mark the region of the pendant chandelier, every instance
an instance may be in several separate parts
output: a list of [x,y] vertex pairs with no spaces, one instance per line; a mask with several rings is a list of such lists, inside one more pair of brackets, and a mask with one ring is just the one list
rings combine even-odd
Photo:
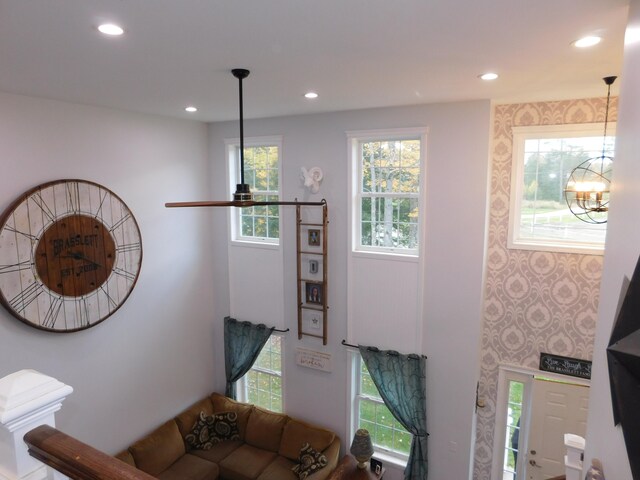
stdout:
[[600,156],[590,158],[573,169],[570,174],[564,191],[565,200],[570,210],[578,219],[591,224],[602,224],[607,222],[610,188],[612,171],[613,157],[606,155],[606,145],[607,129],[610,101],[610,94],[611,86],[618,77],[610,76],[602,79],[608,87],[606,107],[602,152]]

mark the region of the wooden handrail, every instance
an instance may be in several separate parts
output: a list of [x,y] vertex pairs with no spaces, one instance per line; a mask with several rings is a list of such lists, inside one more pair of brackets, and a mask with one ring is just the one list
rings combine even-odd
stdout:
[[30,455],[74,480],[154,480],[154,477],[96,449],[48,425],[42,425],[26,433],[24,439],[28,446]]

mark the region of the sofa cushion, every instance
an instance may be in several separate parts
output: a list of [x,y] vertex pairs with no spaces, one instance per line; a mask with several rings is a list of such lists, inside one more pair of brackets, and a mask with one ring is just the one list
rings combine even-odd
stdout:
[[259,407],[254,407],[249,419],[245,436],[245,442],[252,446],[273,452],[278,452],[284,427],[288,420],[286,415],[265,410]]
[[193,450],[189,453],[204,459],[215,463],[219,463],[232,452],[244,444],[242,441],[229,440],[227,441],[215,444],[208,450]]
[[153,476],[157,476],[161,472],[165,470],[186,453],[183,439],[174,420],[170,420],[142,439],[134,443],[129,449],[135,461],[136,467]]
[[218,478],[219,474],[219,467],[214,463],[209,462],[196,456],[189,454],[185,454],[167,469],[156,476],[160,480],[214,480]]
[[299,457],[300,451],[304,444],[309,443],[315,449],[319,451],[324,451],[333,441],[335,437],[334,433],[328,430],[314,426],[298,420],[290,419],[285,425],[278,453],[283,456],[293,461],[297,461]]
[[276,453],[268,451],[245,444],[236,449],[219,463],[220,473],[225,480],[255,480],[265,468],[277,457]]
[[258,477],[257,480],[297,480],[298,478],[296,474],[291,469],[298,463],[281,456],[277,456]]
[[[238,416],[237,420],[240,437],[241,440],[244,440],[249,417],[253,409],[253,405],[238,402],[217,393],[213,393],[210,397],[212,405],[212,413],[235,412]],[[194,424],[192,423],[189,428]]]
[[307,477],[326,466],[328,462],[326,457],[320,452],[312,448],[307,442],[300,451],[298,464],[293,467],[292,471],[297,474],[300,480],[305,480]]
[[210,398],[208,397],[195,403],[178,415],[175,419],[180,432],[183,437],[190,433],[194,425],[199,418],[201,412],[203,412],[207,415],[211,415],[213,412],[213,406]]
[[132,455],[131,454],[128,450],[125,450],[115,455],[115,458],[131,466],[135,467],[135,462]]

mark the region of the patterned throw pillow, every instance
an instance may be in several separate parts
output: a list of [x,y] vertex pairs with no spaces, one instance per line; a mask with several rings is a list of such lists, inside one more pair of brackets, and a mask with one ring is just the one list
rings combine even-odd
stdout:
[[213,443],[218,443],[227,440],[240,440],[239,429],[237,423],[237,412],[224,412],[222,413],[214,414],[212,425],[213,432],[212,434],[214,439]]
[[210,449],[213,445],[210,439],[210,432],[208,418],[204,411],[200,411],[199,418],[195,423],[190,432],[185,436],[185,440],[188,445],[195,449],[206,450]]
[[226,440],[239,440],[240,438],[237,423],[237,414],[234,412],[225,412],[207,416],[204,411],[201,411],[198,419],[192,428],[189,434],[185,435],[185,440],[192,448],[202,450],[209,450],[216,444]]
[[312,448],[309,443],[305,443],[300,451],[299,459],[299,463],[292,468],[292,471],[298,475],[299,480],[304,480],[310,475],[316,472],[326,466],[328,462],[326,456]]

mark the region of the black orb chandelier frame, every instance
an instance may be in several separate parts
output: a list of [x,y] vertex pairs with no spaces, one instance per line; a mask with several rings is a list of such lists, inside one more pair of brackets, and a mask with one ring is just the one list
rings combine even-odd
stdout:
[[573,169],[570,174],[564,190],[565,200],[570,210],[578,219],[591,224],[602,224],[607,222],[612,171],[613,157],[606,155],[606,142],[609,111],[611,86],[617,77],[611,76],[602,78],[608,87],[602,151],[600,156],[590,158]]

